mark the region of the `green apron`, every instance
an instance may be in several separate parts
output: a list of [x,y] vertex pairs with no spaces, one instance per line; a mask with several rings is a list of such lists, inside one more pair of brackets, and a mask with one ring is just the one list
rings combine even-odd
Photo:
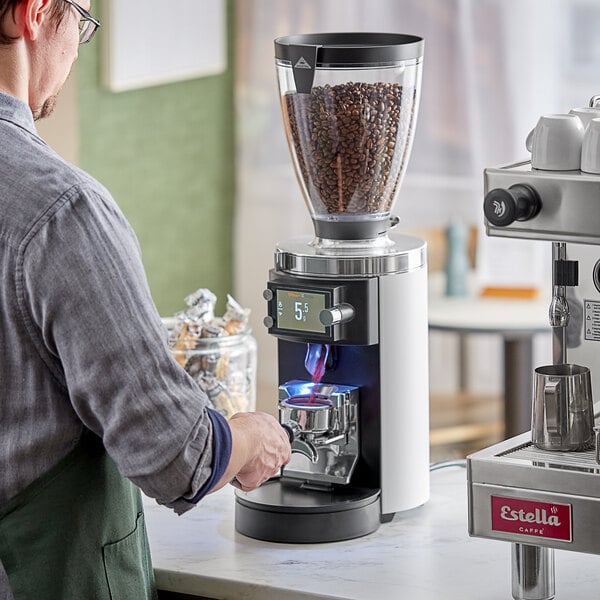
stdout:
[[0,509],[0,559],[8,576],[14,600],[153,600],[157,598],[155,589],[140,492],[131,482],[121,476],[97,437],[86,431],[77,447],[57,465]]

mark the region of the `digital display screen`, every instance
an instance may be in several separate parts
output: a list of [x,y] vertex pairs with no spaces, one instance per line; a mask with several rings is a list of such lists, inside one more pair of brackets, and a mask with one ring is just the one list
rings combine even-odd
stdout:
[[326,306],[327,293],[312,292],[297,290],[288,290],[278,289],[276,299],[277,304],[276,308],[277,322],[277,328],[283,329],[326,334],[326,327],[319,321],[319,316],[321,312]]

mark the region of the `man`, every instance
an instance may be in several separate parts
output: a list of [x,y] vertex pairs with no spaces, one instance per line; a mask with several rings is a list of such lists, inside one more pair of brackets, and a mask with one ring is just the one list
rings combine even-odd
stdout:
[[155,597],[139,489],[181,514],[195,505],[204,495],[235,479],[244,490],[254,489],[290,460],[288,437],[273,417],[259,413],[237,414],[228,421],[207,407],[204,393],[175,362],[166,344],[166,334],[151,299],[134,234],[108,192],[87,174],[65,162],[37,136],[34,120],[48,115],[77,55],[79,43],[89,42],[99,24],[89,13],[89,0],[81,6],[72,0],[0,0],[0,600],[142,599]]

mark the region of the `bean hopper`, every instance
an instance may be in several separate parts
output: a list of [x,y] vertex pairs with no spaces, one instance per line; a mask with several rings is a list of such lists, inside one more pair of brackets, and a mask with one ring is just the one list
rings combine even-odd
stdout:
[[[528,432],[468,456],[469,529],[470,535],[511,542],[512,594],[516,600],[546,600],[555,597],[554,549],[600,554],[600,467],[596,448],[567,452],[539,448],[532,443],[532,433]],[[532,168],[529,160],[503,167],[485,169],[485,210],[487,235],[519,239],[546,240],[552,243],[552,298],[549,308],[549,322],[552,328],[553,365],[582,365],[590,369],[593,396],[597,404],[600,396],[600,175],[579,170],[553,171]],[[552,435],[561,436],[558,415],[548,415],[555,422]],[[589,110],[596,106],[598,97],[593,97]]]
[[279,242],[264,295],[267,302],[266,326],[278,344],[279,419],[292,438],[292,460],[279,476],[250,493],[236,491],[236,529],[243,534],[268,541],[300,543],[325,542],[354,538],[373,532],[396,513],[424,504],[429,497],[429,460],[426,243],[391,231],[398,220],[392,213],[410,154],[419,103],[423,39],[410,35],[379,33],[335,33],[291,36],[275,39],[275,56],[285,131],[297,177],[314,225],[315,236]]

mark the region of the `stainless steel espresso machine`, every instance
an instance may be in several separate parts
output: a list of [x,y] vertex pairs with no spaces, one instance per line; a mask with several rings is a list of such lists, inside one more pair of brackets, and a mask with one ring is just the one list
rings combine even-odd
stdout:
[[[553,444],[565,443],[566,428],[574,425],[574,415],[565,414],[564,409],[550,401],[559,380],[552,387],[542,388],[538,407],[533,407],[533,422],[538,417],[537,408],[544,406],[546,423],[544,443],[532,443],[532,431],[507,440],[468,457],[469,531],[471,535],[512,542],[512,596],[518,600],[544,600],[555,597],[554,549],[600,554],[600,466],[592,443],[572,448],[578,451],[555,450]],[[552,241],[552,298],[549,308],[549,319],[552,329],[553,373],[566,369],[591,372],[592,394],[597,403],[600,399],[600,169],[596,173],[579,170],[546,170],[535,168],[528,161],[506,167],[485,169],[485,210],[487,235]],[[594,96],[589,108],[570,111],[600,117]],[[536,376],[549,367],[536,368]]]
[[367,33],[338,33],[289,36],[275,40],[275,53],[285,131],[299,183],[314,224],[315,236],[278,243],[264,296],[268,304],[265,324],[278,343],[279,419],[292,438],[292,459],[279,476],[250,493],[236,491],[236,531],[255,538],[278,542],[305,543],[345,540],[371,533],[395,514],[427,502],[429,495],[429,433],[426,245],[422,240],[390,231],[399,220],[391,214],[408,161],[418,112],[423,40],[413,35]]

